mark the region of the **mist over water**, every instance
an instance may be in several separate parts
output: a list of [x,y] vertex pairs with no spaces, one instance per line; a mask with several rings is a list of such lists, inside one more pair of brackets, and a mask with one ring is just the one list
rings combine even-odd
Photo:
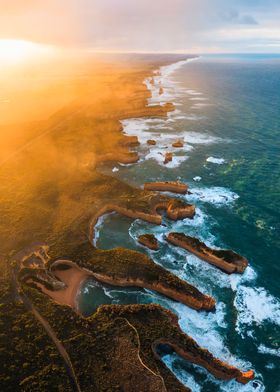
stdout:
[[[98,247],[105,249],[121,246],[150,254],[155,261],[216,299],[217,308],[215,313],[200,313],[148,290],[116,288],[96,286],[93,281],[88,281],[82,289],[80,297],[80,309],[90,315],[100,303],[158,303],[178,314],[181,327],[201,345],[220,358],[245,369],[251,367],[256,371],[256,379],[245,386],[232,382],[222,382],[215,379],[204,370],[181,359],[176,354],[166,355],[163,359],[180,380],[195,391],[238,391],[245,392],[260,391],[275,392],[280,391],[280,287],[279,283],[280,225],[280,122],[280,58],[268,57],[219,57],[201,58],[162,68],[160,75],[155,74],[155,84],[144,81],[153,93],[149,104],[171,102],[176,103],[176,110],[165,119],[135,119],[123,121],[125,133],[138,136],[142,146],[138,148],[141,158],[139,163],[127,166],[121,165],[107,166],[104,171],[129,183],[140,186],[146,181],[161,180],[180,180],[189,184],[192,195],[179,196],[196,205],[197,212],[194,219],[175,222],[164,220],[165,226],[156,226],[140,221],[135,221],[113,214],[107,215],[99,229]],[[243,276],[233,275],[229,276],[185,251],[164,242],[164,235],[171,231],[179,231],[199,238],[211,246],[232,249],[248,258],[249,266]],[[137,236],[144,233],[154,233],[162,245],[158,252],[149,251],[136,243]],[[165,166],[163,162],[166,150],[174,153],[174,160]],[[172,143],[178,139],[184,141],[184,148],[172,148]],[[152,147],[146,144],[147,139],[155,139],[158,143]],[[159,87],[163,87],[163,94],[159,94]]]

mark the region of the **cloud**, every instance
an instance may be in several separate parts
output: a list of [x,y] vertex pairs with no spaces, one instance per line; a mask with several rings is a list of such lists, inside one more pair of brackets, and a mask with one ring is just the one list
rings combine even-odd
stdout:
[[263,39],[264,46],[279,39],[278,31],[280,12],[280,0],[140,0],[0,0],[0,38],[8,38],[23,39],[61,46],[69,46],[99,50],[134,51],[154,51],[158,52],[175,51],[187,51],[206,52],[210,50],[225,51],[232,50],[236,52],[246,50],[249,39],[251,44],[254,39],[258,42]]
[[251,15],[247,14],[240,14],[237,10],[233,9],[231,9],[229,10],[220,14],[223,21],[228,22],[233,24],[248,25],[257,25],[259,24],[255,18]]

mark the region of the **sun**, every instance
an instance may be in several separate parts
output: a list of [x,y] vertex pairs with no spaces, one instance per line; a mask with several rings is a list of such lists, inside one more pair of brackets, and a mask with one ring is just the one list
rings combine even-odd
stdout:
[[21,62],[28,61],[46,54],[50,51],[50,47],[30,41],[24,40],[4,39],[0,39],[0,65],[16,65]]

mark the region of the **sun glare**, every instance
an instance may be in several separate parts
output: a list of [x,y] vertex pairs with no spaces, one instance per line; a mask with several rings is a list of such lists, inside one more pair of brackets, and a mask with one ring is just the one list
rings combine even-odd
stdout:
[[52,49],[48,46],[24,40],[0,39],[0,65],[16,65],[24,61],[27,61],[38,58],[44,55],[47,55]]

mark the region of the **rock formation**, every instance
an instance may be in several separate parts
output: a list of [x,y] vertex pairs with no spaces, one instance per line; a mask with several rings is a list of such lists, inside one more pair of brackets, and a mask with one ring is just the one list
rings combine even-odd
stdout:
[[147,256],[142,253],[121,248],[118,248],[106,251],[94,250],[90,244],[85,243],[78,246],[79,258],[74,261],[66,260],[51,260],[42,268],[25,268],[19,271],[19,280],[24,283],[40,288],[44,286],[47,290],[52,291],[63,290],[65,286],[62,275],[57,276],[56,271],[60,271],[77,266],[87,272],[87,274],[93,276],[97,281],[114,286],[127,287],[136,287],[145,288],[156,291],[168,297],[185,304],[197,310],[202,310],[211,311],[215,306],[215,302],[213,298],[200,292],[199,290],[154,262]]
[[[113,177],[106,176],[97,170],[97,163],[112,161],[135,163],[139,158],[137,153],[128,151],[128,147],[138,144],[137,138],[125,137],[122,133],[121,120],[131,118],[166,118],[169,112],[176,109],[172,103],[146,106],[150,93],[141,82],[148,77],[154,65],[143,66],[137,61],[137,66],[124,68],[123,64],[110,75],[101,67],[100,74],[88,79],[83,98],[79,95],[75,101],[32,128],[33,142],[0,167],[1,186],[0,221],[1,264],[0,289],[1,321],[1,338],[0,356],[1,368],[0,383],[3,390],[43,391],[55,388],[60,391],[83,391],[188,392],[189,388],[182,385],[160,359],[161,348],[166,345],[186,359],[206,368],[214,375],[225,380],[232,378],[245,383],[253,377],[253,371],[243,372],[215,358],[180,330],[176,316],[156,305],[102,306],[89,318],[85,318],[73,311],[73,301],[63,303],[65,296],[58,297],[61,292],[77,293],[64,272],[75,266],[81,275],[93,278],[98,282],[117,286],[147,288],[200,311],[212,311],[215,307],[215,300],[157,264],[145,254],[122,248],[102,250],[93,245],[95,238],[94,228],[99,217],[108,212],[118,213],[133,219],[141,219],[154,224],[162,224],[162,210],[172,220],[191,218],[196,214],[194,206],[161,194],[135,188]],[[157,67],[172,62],[169,57],[161,60]],[[30,140],[30,128],[26,129],[23,140]],[[18,143],[11,147],[11,152],[18,152]],[[166,153],[167,162],[172,160],[172,153]],[[36,240],[36,247],[29,247]]]
[[167,152],[165,153],[164,164],[166,164],[172,161],[173,157],[173,154],[171,152]]
[[120,142],[121,145],[125,147],[135,147],[140,145],[140,143],[137,136],[125,136]]
[[188,191],[188,186],[185,184],[178,181],[167,181],[163,182],[148,182],[144,184],[144,190],[152,191],[173,192],[171,193],[186,194]]
[[109,314],[109,317],[123,317],[129,321],[136,329],[139,335],[140,345],[143,349],[144,358],[146,358],[148,364],[151,368],[155,357],[160,361],[160,346],[168,346],[180,356],[189,361],[205,368],[215,377],[224,380],[236,379],[240,383],[245,384],[254,378],[254,372],[251,370],[244,372],[216,358],[206,349],[202,348],[190,337],[182,331],[179,325],[177,316],[173,313],[165,309],[158,305],[142,305],[114,306],[111,305],[100,307],[97,316]]
[[225,272],[229,274],[234,273],[243,273],[248,265],[248,261],[242,256],[236,253],[231,250],[219,250],[213,249],[209,247],[199,240],[195,238],[186,235],[182,233],[171,233],[166,237],[167,241],[175,245],[185,249],[194,254],[203,260],[215,266]]
[[193,218],[195,214],[195,208],[193,205],[189,205],[184,202],[185,201],[179,200],[177,200],[172,203],[164,202],[158,204],[156,209],[158,210],[156,211],[164,210],[166,211],[166,215],[169,219],[176,220],[188,218]]
[[172,144],[172,147],[178,148],[182,148],[184,145],[184,143],[182,141],[178,140]]
[[138,241],[140,244],[145,246],[152,250],[159,250],[159,246],[158,242],[156,238],[153,234],[143,234],[138,237]]
[[138,153],[134,152],[130,152],[126,153],[114,152],[116,153],[109,153],[101,155],[98,158],[98,162],[117,162],[125,164],[130,164],[138,162],[139,158],[139,157]]
[[148,139],[150,140],[147,140],[147,144],[150,145],[156,145],[156,141],[152,139]]

